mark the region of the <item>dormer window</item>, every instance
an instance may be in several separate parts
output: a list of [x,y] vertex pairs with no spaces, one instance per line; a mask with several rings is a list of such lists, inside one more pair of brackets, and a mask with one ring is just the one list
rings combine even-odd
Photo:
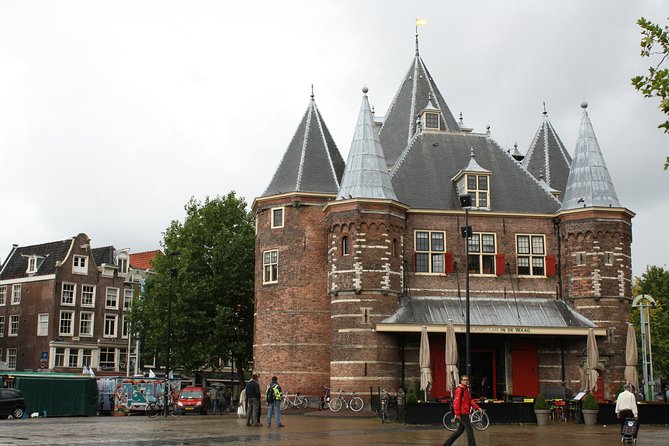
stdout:
[[125,275],[128,273],[129,269],[129,259],[125,257],[120,256],[118,259],[118,267],[119,275]]
[[27,272],[28,274],[37,272],[37,257],[33,255],[29,257],[28,262],[28,267]]
[[430,112],[425,112],[423,118],[424,124],[424,128],[434,130],[440,130],[440,126],[439,115],[438,113]]
[[76,274],[87,274],[88,270],[87,265],[88,256],[74,255],[73,258],[73,267],[72,272]]
[[470,195],[472,199],[472,207],[489,208],[489,175],[481,175],[467,174],[467,185],[466,194]]

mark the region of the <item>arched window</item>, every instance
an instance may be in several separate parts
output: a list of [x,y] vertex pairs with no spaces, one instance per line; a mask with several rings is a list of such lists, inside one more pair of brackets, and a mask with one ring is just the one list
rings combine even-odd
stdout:
[[343,236],[342,239],[341,246],[342,244],[342,255],[346,256],[349,255],[349,237],[347,236]]
[[399,253],[398,241],[397,239],[393,239],[392,246],[392,257],[398,257]]

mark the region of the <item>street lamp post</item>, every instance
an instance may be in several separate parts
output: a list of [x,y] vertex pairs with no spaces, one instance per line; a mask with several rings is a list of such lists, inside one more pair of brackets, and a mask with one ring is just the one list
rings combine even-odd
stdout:
[[656,306],[656,302],[651,295],[637,295],[633,300],[632,307],[639,308],[640,316],[640,328],[642,347],[642,366],[643,372],[644,394],[646,401],[652,401],[654,398],[654,390],[653,392],[654,380],[651,341],[650,318],[649,308]]
[[176,275],[176,269],[173,268],[173,258],[181,253],[174,251],[168,254],[169,258],[170,274],[169,291],[166,338],[166,360],[165,373],[164,396],[164,403],[163,407],[164,411],[164,416],[168,417],[168,409],[169,401],[168,397],[169,391],[170,355],[171,351],[171,322],[172,304],[173,284],[173,280]]
[[470,285],[469,262],[469,244],[472,234],[472,230],[468,222],[468,215],[469,209],[472,205],[472,201],[471,196],[467,194],[459,195],[460,206],[464,208],[465,212],[465,227],[461,228],[462,232],[462,236],[465,240],[465,251],[466,255],[465,259],[466,277],[465,287],[466,301],[466,344],[465,348],[466,368],[466,374],[471,377],[471,339],[470,316]]

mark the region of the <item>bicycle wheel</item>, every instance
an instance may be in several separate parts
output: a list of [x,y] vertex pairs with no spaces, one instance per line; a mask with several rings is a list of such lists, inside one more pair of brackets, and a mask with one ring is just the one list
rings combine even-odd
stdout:
[[471,415],[472,425],[476,430],[482,431],[488,428],[489,424],[489,418],[486,412],[475,412]]
[[170,404],[168,407],[168,414],[173,417],[179,417],[181,414],[181,409],[175,404]]
[[287,397],[283,397],[285,398],[281,400],[280,404],[281,410],[285,410],[289,408],[290,403],[289,399]]
[[334,412],[336,412],[340,411],[343,405],[343,404],[342,400],[344,399],[338,397],[330,401],[329,406],[330,410]]
[[354,397],[350,400],[349,405],[350,409],[355,412],[358,412],[362,410],[364,406],[364,402],[362,398],[355,396],[357,397]]
[[457,418],[453,412],[449,411],[444,415],[443,420],[443,424],[446,429],[450,431],[455,431],[458,427],[460,422],[459,418]]
[[158,408],[157,404],[153,403],[149,403],[146,407],[146,415],[150,417],[151,418],[153,418],[157,417],[160,412],[159,408]]
[[397,409],[394,407],[390,406],[386,408],[385,418],[385,422],[394,422],[397,420],[398,414]]
[[308,399],[305,397],[300,397],[298,401],[297,402],[297,407],[301,409],[307,409],[309,405]]

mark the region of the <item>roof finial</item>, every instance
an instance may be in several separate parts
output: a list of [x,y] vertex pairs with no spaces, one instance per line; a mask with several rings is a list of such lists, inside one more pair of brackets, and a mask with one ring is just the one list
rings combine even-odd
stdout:
[[427,19],[420,19],[416,18],[415,23],[416,30],[415,35],[415,41],[416,49],[415,53],[418,58],[419,55],[419,48],[418,31],[418,27],[427,24]]
[[470,146],[470,156],[473,160],[475,157],[473,146]]
[[463,122],[463,115],[461,111],[459,115],[460,126],[462,127],[464,123]]
[[371,109],[372,114],[374,115],[375,113],[375,106],[372,106]]
[[587,109],[588,105],[589,104],[585,101],[584,100],[581,104],[581,108],[585,109],[583,110]]
[[311,98],[314,99],[314,87],[312,83],[311,86]]
[[546,116],[547,116],[546,104],[544,100],[543,105],[543,115]]
[[363,94],[366,96],[369,90],[367,86],[365,84],[362,89]]

